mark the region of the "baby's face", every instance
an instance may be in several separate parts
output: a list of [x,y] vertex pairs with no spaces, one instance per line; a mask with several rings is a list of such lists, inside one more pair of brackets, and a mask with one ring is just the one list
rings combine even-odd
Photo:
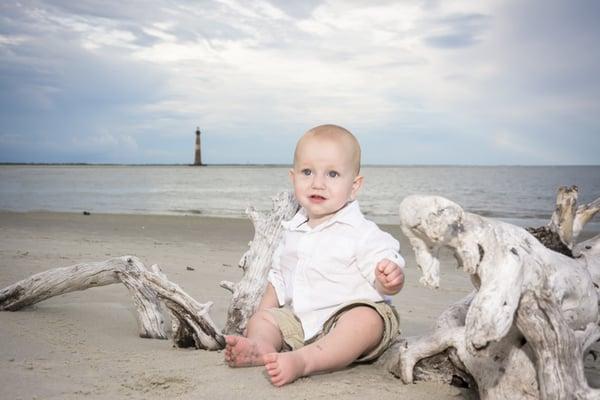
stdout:
[[362,183],[362,177],[356,175],[358,169],[352,159],[352,143],[344,138],[321,138],[309,137],[302,139],[298,146],[296,160],[293,168],[290,173],[294,188],[296,199],[306,209],[309,219],[309,225],[313,227],[327,220],[355,196]]

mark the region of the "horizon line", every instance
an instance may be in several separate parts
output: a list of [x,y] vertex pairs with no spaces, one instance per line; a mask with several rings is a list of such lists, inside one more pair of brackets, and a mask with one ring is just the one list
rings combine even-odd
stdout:
[[[154,166],[203,167],[218,167],[222,166],[241,167],[251,167],[255,166],[266,167],[291,167],[292,163],[214,163],[197,165],[186,163],[99,163],[77,162],[0,162],[0,166],[137,166],[142,167],[146,166],[150,167]],[[362,164],[361,167],[598,167],[600,164]]]

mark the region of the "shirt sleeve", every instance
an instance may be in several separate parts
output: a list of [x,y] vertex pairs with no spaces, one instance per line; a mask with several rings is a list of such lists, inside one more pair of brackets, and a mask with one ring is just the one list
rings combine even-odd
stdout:
[[279,306],[283,306],[285,303],[285,287],[280,267],[280,255],[283,248],[284,242],[283,237],[279,242],[279,244],[276,248],[273,254],[272,261],[272,265],[269,271],[268,276],[268,280],[271,284],[275,290],[278,300]]
[[404,269],[405,263],[405,259],[399,254],[400,246],[399,242],[388,233],[381,231],[374,223],[370,222],[371,226],[367,230],[367,232],[361,240],[358,247],[357,254],[357,264],[360,271],[363,276],[370,284],[374,285],[375,281],[375,269],[378,262],[387,258]]

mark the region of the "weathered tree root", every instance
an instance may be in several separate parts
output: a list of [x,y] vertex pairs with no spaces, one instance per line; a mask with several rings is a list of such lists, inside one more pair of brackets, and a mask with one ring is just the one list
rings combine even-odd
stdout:
[[121,282],[127,287],[135,305],[139,336],[144,338],[167,339],[168,337],[161,305],[161,299],[170,312],[173,325],[173,339],[177,347],[195,347],[199,349],[215,350],[222,349],[225,344],[223,337],[208,314],[212,303],[200,304],[182,291],[180,287],[169,281],[155,264],[148,270],[137,257],[124,256],[97,263],[76,264],[72,266],[53,269],[39,273],[5,288],[0,291],[0,310],[15,311],[55,296],[67,293]]
[[[535,399],[554,390],[544,387],[546,381],[537,381],[535,367],[540,375],[540,363],[532,364],[530,353],[537,354],[536,344],[527,342],[515,323],[515,315],[523,294],[531,290],[538,295],[542,288],[549,287],[550,301],[562,315],[569,329],[578,335],[598,323],[598,284],[591,260],[581,257],[575,260],[547,249],[521,228],[465,212],[456,204],[444,198],[432,196],[410,196],[400,204],[401,227],[413,246],[418,264],[423,272],[422,282],[436,288],[439,283],[439,267],[438,252],[441,247],[449,247],[465,272],[469,274],[476,290],[471,302],[460,303],[454,315],[442,314],[433,333],[408,344],[400,353],[395,371],[406,383],[415,379],[417,364],[423,360],[451,349],[447,356],[456,370],[465,371],[474,379],[481,399]],[[589,246],[587,255],[597,254],[595,243]],[[556,348],[547,349],[553,358],[559,359]],[[563,380],[564,370],[554,375],[554,380]],[[580,387],[570,386],[566,393],[578,392]],[[553,332],[561,340],[564,332]],[[570,201],[570,207],[574,210],[575,204]],[[582,353],[578,352],[582,364]]]
[[145,338],[167,339],[167,335],[159,301],[155,293],[139,275],[147,269],[137,257],[131,256],[123,256],[101,262],[76,264],[72,266],[48,270],[32,276],[0,290],[0,310],[15,311],[55,296],[75,291],[122,282],[127,288],[133,299],[136,310],[139,336]]
[[583,360],[584,350],[600,337],[600,330],[596,323],[592,322],[577,336],[569,326],[558,306],[547,293],[537,293],[533,291],[527,291],[522,296],[516,322],[519,329],[525,337],[534,355],[540,392],[540,399],[566,400],[571,399],[600,399],[600,390],[590,388],[585,378]]
[[213,350],[218,350],[225,347],[225,340],[219,329],[210,317],[209,312],[213,304],[212,301],[204,304],[199,303],[186,293],[177,285],[164,277],[150,272],[143,272],[144,277],[152,288],[170,311],[172,316],[176,318],[176,323],[173,335],[173,340],[177,347],[194,347],[198,349]]
[[255,310],[261,299],[267,284],[267,277],[271,264],[273,254],[279,244],[282,233],[281,222],[288,220],[298,211],[298,205],[292,193],[282,192],[273,197],[273,209],[267,214],[260,214],[251,207],[246,211],[255,228],[254,238],[250,244],[250,249],[242,256],[239,265],[244,271],[242,279],[236,284],[229,282],[221,282],[221,286],[233,293],[228,311],[226,324],[223,330],[224,334],[241,335],[245,328],[248,320]]
[[577,206],[578,190],[577,186],[561,187],[558,190],[555,209],[547,226],[535,228],[525,228],[546,247],[570,257],[574,257],[573,248],[577,239],[582,231],[585,224],[591,220],[600,210],[600,198],[590,203]]

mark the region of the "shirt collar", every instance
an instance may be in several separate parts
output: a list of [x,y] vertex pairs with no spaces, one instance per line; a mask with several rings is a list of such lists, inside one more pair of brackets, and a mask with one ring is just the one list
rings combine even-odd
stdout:
[[308,217],[304,208],[301,208],[291,220],[282,222],[282,226],[286,229],[292,231],[304,231],[321,230],[336,223],[343,223],[354,227],[358,226],[363,219],[364,218],[359,207],[358,201],[354,200],[349,202],[331,218],[314,228],[310,228],[308,225]]

